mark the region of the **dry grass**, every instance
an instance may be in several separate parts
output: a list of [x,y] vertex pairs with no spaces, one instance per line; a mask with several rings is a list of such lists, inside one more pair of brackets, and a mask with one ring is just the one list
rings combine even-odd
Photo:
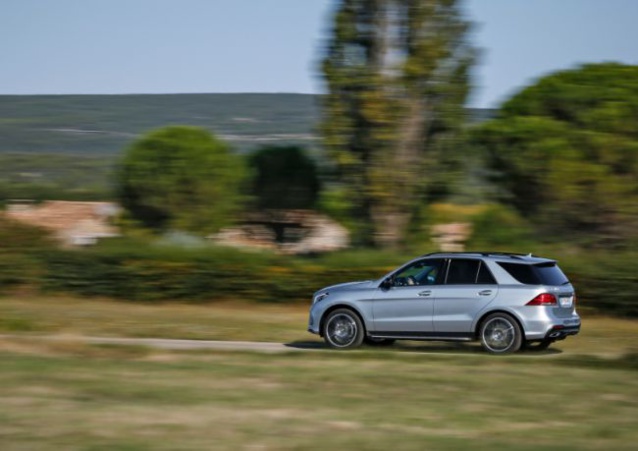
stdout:
[[79,346],[47,350],[48,357],[1,351],[0,388],[0,441],[3,451],[26,449],[51,450],[81,450],[266,449],[489,449],[632,449],[638,439],[638,381],[635,362],[622,360],[597,366],[588,360],[557,358],[497,358],[481,355],[458,357],[407,354],[388,351],[377,353],[326,353],[270,355],[224,352],[175,353],[155,351],[140,353]]
[[[278,305],[243,302],[225,302],[203,305],[179,303],[145,304],[97,299],[84,299],[65,297],[13,297],[0,298],[0,334],[35,335],[49,334],[69,336],[89,336],[163,338],[289,342],[317,340],[306,332],[308,305]],[[549,351],[575,354],[600,354],[619,355],[638,351],[638,321],[594,316],[583,314],[583,331],[577,336],[556,343]],[[433,352],[475,352],[476,346],[433,342],[429,343],[406,343],[406,346],[416,346],[420,349]]]
[[[293,341],[313,339],[305,332],[307,306],[277,306],[245,303],[144,305],[91,299],[16,297],[0,299],[0,332],[12,336],[0,340],[0,450],[86,450],[389,449],[404,450],[439,449],[633,449],[638,438],[638,353],[618,358],[618,354],[636,352],[638,321],[584,317],[582,335],[558,343],[554,350],[502,358],[484,355],[475,344],[407,343],[386,349],[357,352],[308,352],[272,355],[216,351],[168,352],[136,346],[86,345],[76,337],[84,335],[271,341]],[[51,333],[67,339],[51,341],[25,338]]]
[[84,299],[64,297],[9,297],[0,299],[0,333],[11,334],[50,334],[132,337],[151,337],[218,340],[290,341],[306,339],[310,337],[306,330],[308,305],[271,305],[243,302],[225,302],[203,305],[179,303],[146,304],[97,299]]

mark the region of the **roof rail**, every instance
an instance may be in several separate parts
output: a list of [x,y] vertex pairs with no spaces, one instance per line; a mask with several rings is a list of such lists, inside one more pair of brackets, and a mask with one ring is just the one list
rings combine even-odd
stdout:
[[422,256],[429,256],[447,254],[473,254],[485,256],[491,256],[489,255],[500,256],[507,256],[520,259],[522,257],[538,257],[530,253],[526,254],[522,253],[504,252],[475,251],[469,251],[461,252],[456,251],[452,252],[437,252],[429,253]]

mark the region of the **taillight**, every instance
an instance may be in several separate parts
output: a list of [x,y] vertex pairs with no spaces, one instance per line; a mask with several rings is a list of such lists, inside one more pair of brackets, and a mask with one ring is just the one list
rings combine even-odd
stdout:
[[548,293],[542,293],[527,303],[526,305],[531,306],[548,306],[557,305],[557,301],[556,297],[552,294]]

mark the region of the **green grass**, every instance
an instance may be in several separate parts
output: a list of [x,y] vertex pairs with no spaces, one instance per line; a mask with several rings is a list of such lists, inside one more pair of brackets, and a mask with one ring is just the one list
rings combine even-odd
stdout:
[[[0,450],[84,450],[389,449],[403,450],[440,449],[633,449],[638,438],[638,321],[585,316],[582,334],[560,343],[548,351],[496,357],[480,352],[477,345],[409,342],[385,349],[366,348],[355,352],[314,351],[267,354],[225,351],[161,351],[139,346],[86,345],[76,335],[271,341],[313,341],[305,331],[307,306],[280,306],[231,302],[203,305],[170,303],[147,305],[96,299],[15,296],[0,299],[0,335],[0,362]],[[47,341],[30,339],[40,335],[64,335],[64,340]]]
[[153,337],[187,339],[271,341],[287,341],[306,340],[312,337],[306,332],[308,305],[270,305],[244,302],[225,302],[203,305],[179,303],[139,304],[99,299],[84,299],[64,297],[14,297],[0,298],[0,333],[10,334],[23,333],[33,334],[82,335],[120,337]]
[[555,449],[633,449],[638,438],[638,381],[635,364],[591,365],[591,360],[576,358],[496,358],[485,355],[450,357],[422,354],[404,354],[388,351],[377,353],[315,353],[272,355],[241,353],[173,353],[91,347],[49,350],[47,357],[11,351],[0,352],[0,443],[4,451],[27,449],[49,450],[340,449]]
[[[93,298],[89,300],[71,297],[11,296],[0,299],[0,334],[91,336],[163,338],[219,340],[238,340],[287,342],[317,340],[306,331],[309,304],[270,304],[230,301],[206,304],[169,303],[151,304],[124,302]],[[580,335],[556,343],[550,350],[573,354],[618,354],[638,352],[638,321],[632,320],[595,316],[587,312],[581,312],[583,323]],[[434,342],[407,344],[435,352],[474,352],[474,346]]]

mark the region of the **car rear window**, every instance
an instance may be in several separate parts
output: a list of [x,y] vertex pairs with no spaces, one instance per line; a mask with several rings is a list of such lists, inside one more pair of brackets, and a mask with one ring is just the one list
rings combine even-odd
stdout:
[[542,284],[547,285],[551,285],[556,286],[565,284],[569,282],[568,279],[558,266],[552,262],[547,262],[549,263],[544,263],[533,265],[534,270],[539,276]]
[[568,283],[568,279],[560,269],[554,262],[549,262],[532,265],[515,263],[501,262],[496,262],[520,283],[531,285],[545,285],[556,286]]
[[496,282],[486,265],[481,260],[471,259],[451,259],[449,265],[446,284],[496,284]]

